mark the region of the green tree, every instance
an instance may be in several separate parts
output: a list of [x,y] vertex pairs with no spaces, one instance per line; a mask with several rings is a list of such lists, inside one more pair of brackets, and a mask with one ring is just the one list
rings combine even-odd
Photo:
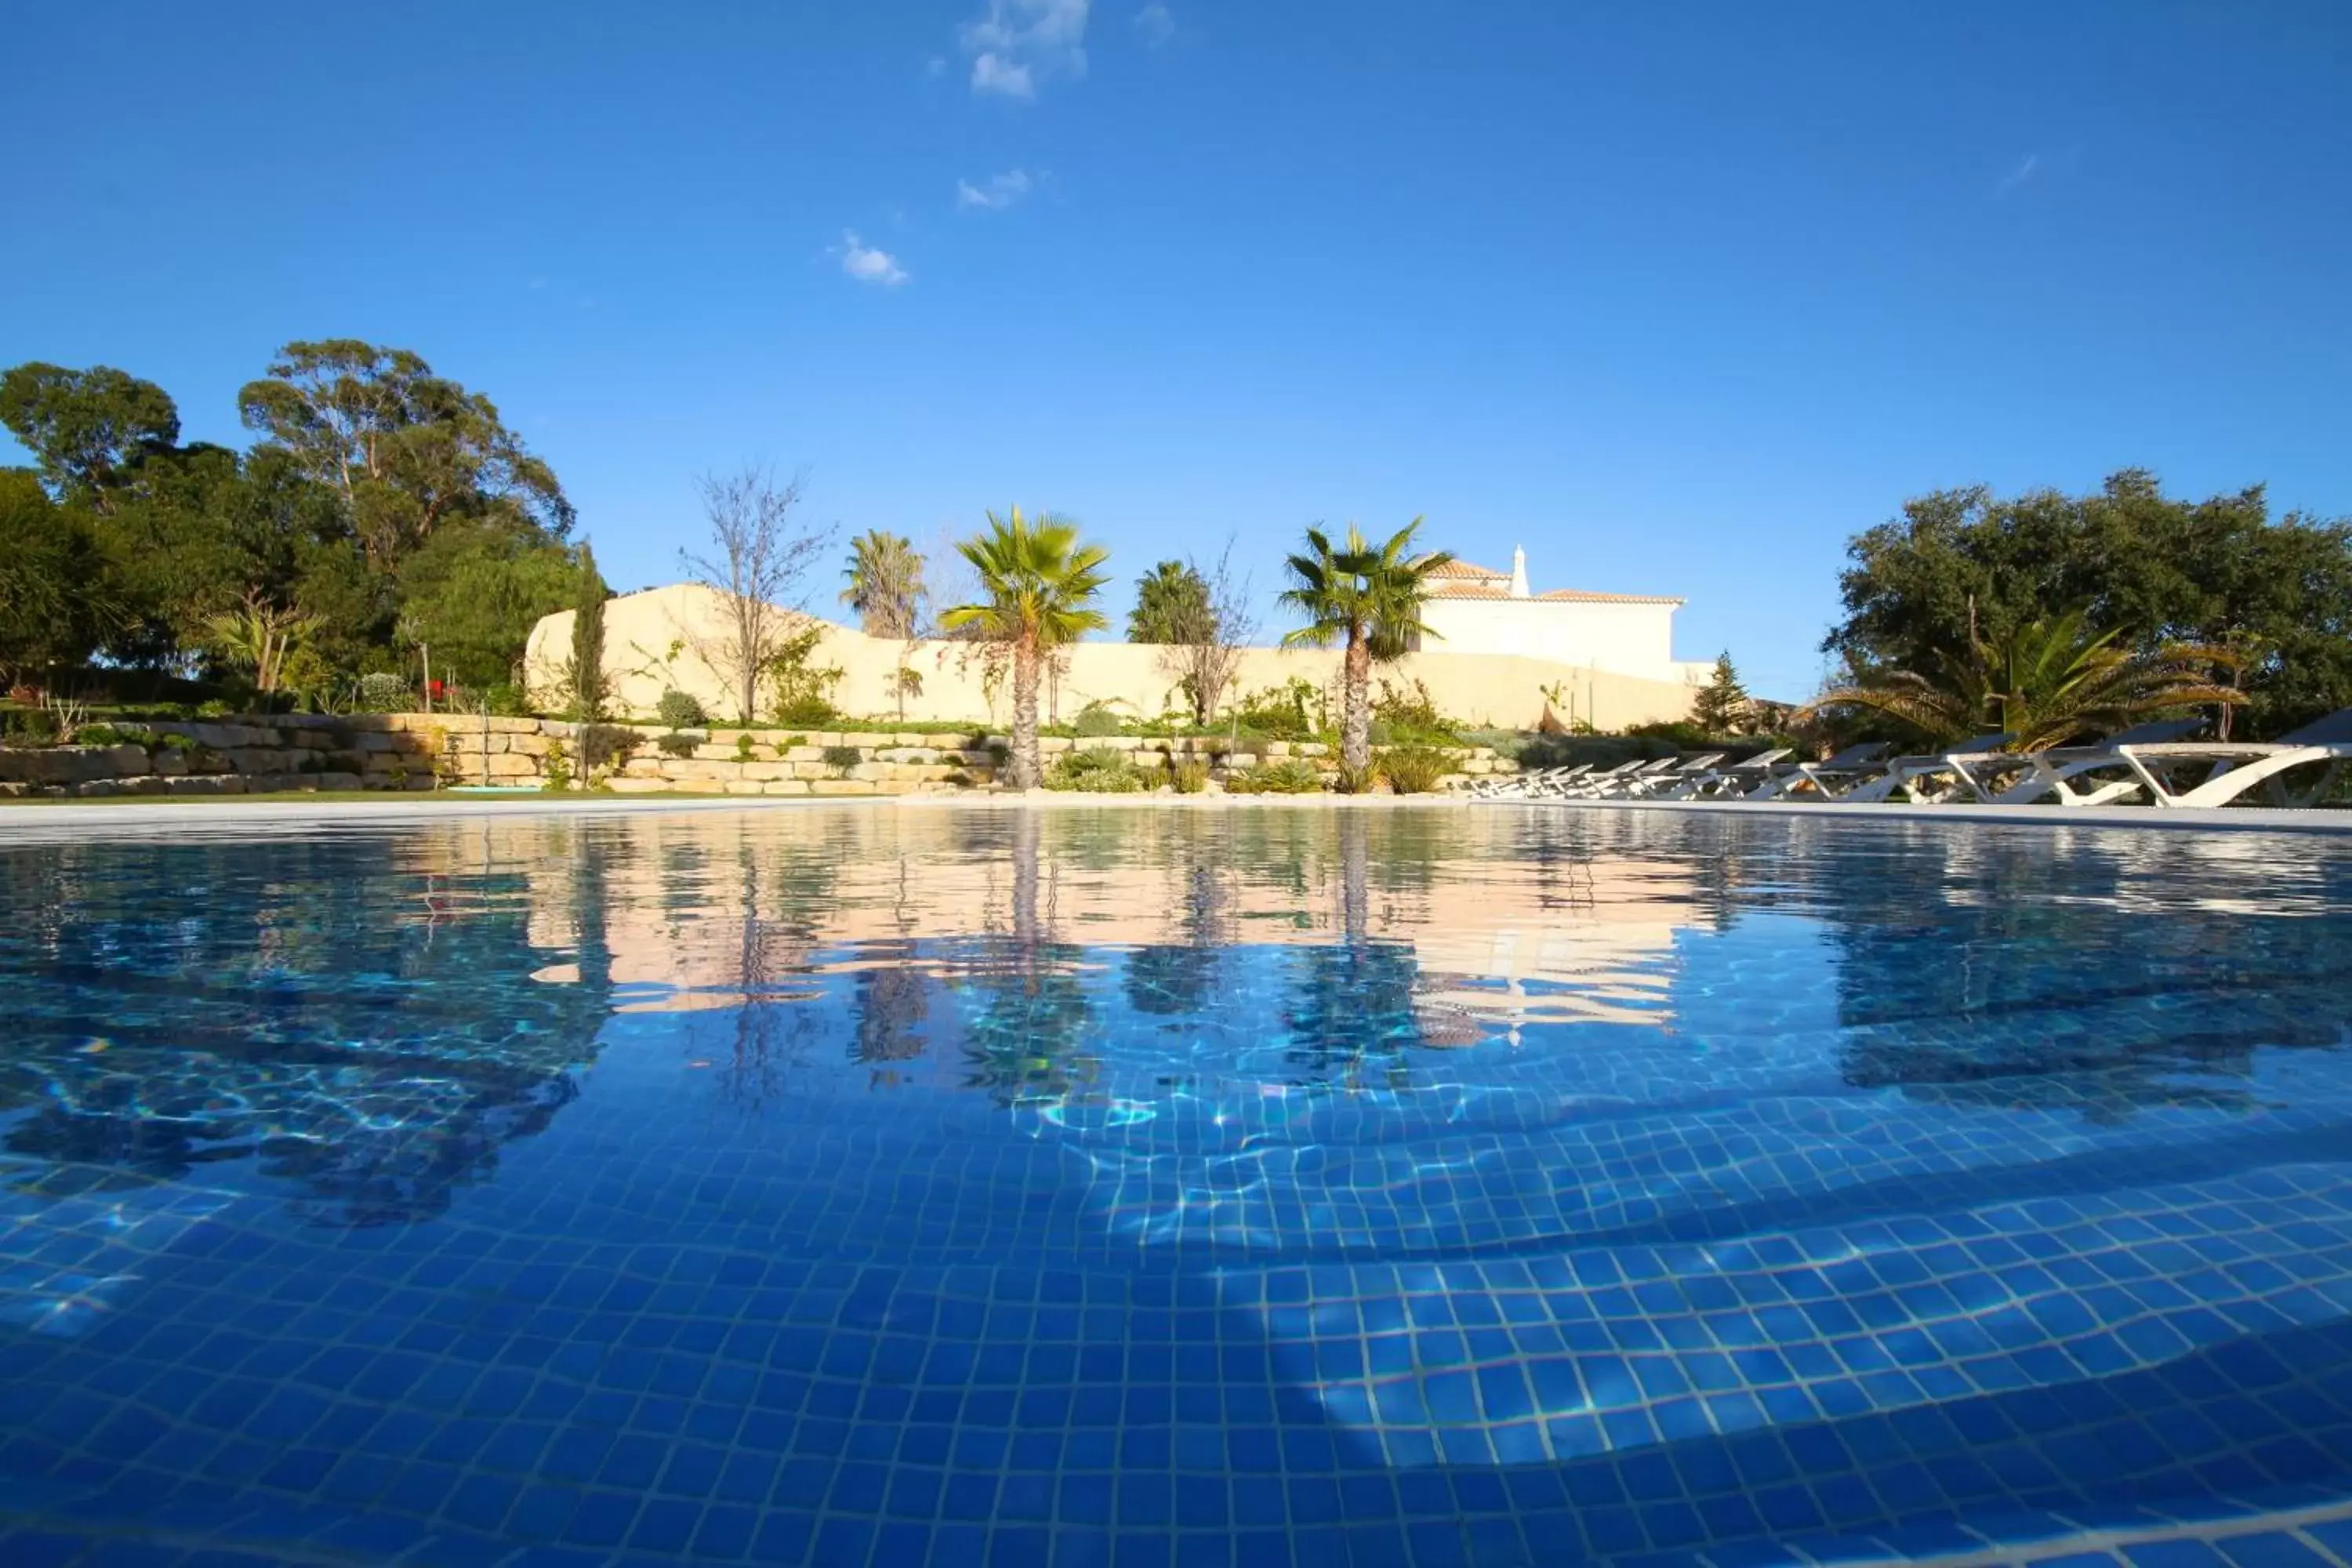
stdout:
[[528,450],[488,399],[434,373],[421,355],[352,340],[289,342],[265,377],[244,386],[237,398],[242,420],[317,480],[337,491],[358,544],[380,570],[389,570],[441,528],[458,519],[501,524],[515,531],[559,540],[569,531],[574,515],[551,467]]
[[862,628],[869,637],[905,640],[916,636],[924,593],[924,559],[907,537],[872,529],[852,540],[850,563],[844,574],[848,582],[839,597],[859,615]]
[[592,547],[584,541],[579,550],[577,597],[568,673],[574,715],[582,723],[598,723],[604,719],[608,689],[604,668],[604,606],[610,592],[595,563]]
[[2142,654],[2124,645],[2116,631],[2095,632],[2079,610],[2015,627],[1996,642],[1975,638],[1959,658],[1938,657],[1927,670],[1885,670],[1868,681],[1826,691],[1795,717],[1801,721],[1823,710],[1856,707],[1885,714],[1921,731],[1933,742],[1947,743],[1992,728],[2009,734],[2013,751],[2031,753],[2133,725],[2164,713],[2205,704],[2231,705],[2243,700],[2234,688],[2215,681],[2212,671],[2231,666],[2235,657],[2229,648],[2169,643]]
[[78,668],[128,616],[116,594],[111,565],[87,513],[54,502],[31,471],[0,468],[0,689],[58,665]]
[[80,371],[31,361],[0,374],[0,421],[36,458],[41,476],[58,498],[107,510],[113,492],[147,454],[170,448],[179,437],[179,420],[174,403],[160,386],[104,365]]
[[969,626],[1008,649],[1013,674],[1013,717],[1011,762],[1012,784],[1021,789],[1038,788],[1042,781],[1038,744],[1038,680],[1042,657],[1108,623],[1091,604],[1105,584],[1106,550],[1080,542],[1076,524],[1042,513],[1031,523],[1015,506],[1004,519],[988,513],[988,531],[957,546],[976,575],[983,600],[947,610],[942,622],[950,628]]
[[208,632],[215,650],[230,665],[251,671],[255,690],[269,696],[289,688],[286,678],[308,651],[309,640],[319,630],[319,619],[271,603],[252,594],[235,609],[212,617]]
[[1400,658],[1431,633],[1421,619],[1432,571],[1454,559],[1449,552],[1412,553],[1420,517],[1378,546],[1369,543],[1352,525],[1339,549],[1318,528],[1306,531],[1307,552],[1289,555],[1285,565],[1292,585],[1279,595],[1279,602],[1307,617],[1308,625],[1285,635],[1284,646],[1343,647],[1342,766],[1360,773],[1370,766],[1370,666]]
[[568,548],[492,522],[452,523],[415,551],[398,575],[401,611],[413,622],[415,638],[431,647],[436,667],[466,685],[480,687],[514,680],[532,627],[542,616],[576,605],[582,589],[582,569]]
[[1693,700],[1692,720],[1713,736],[1736,733],[1748,718],[1749,699],[1727,650],[1718,656],[1710,683],[1700,690]]
[[1199,640],[1214,616],[1210,585],[1201,573],[1187,562],[1163,560],[1138,582],[1136,603],[1129,616],[1128,642],[1164,645],[1187,645]]
[[1901,516],[1853,538],[1840,584],[1846,615],[1823,643],[1857,674],[1877,667],[1929,670],[1944,650],[2001,641],[2016,629],[2074,605],[2085,607],[2086,623],[2144,654],[2168,643],[2232,646],[2256,654],[2243,673],[2252,733],[2276,734],[2352,701],[2352,522],[2293,514],[2273,521],[2261,486],[2194,502],[2165,496],[2155,475],[2126,469],[2084,498],[2042,489],[2004,500],[1982,487],[1937,492],[1905,502]]

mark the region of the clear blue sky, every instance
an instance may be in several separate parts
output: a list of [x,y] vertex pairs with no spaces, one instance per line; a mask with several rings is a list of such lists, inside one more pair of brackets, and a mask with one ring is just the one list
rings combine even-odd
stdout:
[[493,399],[556,467],[616,584],[666,581],[695,521],[689,476],[754,458],[807,470],[814,516],[931,540],[1011,502],[1067,510],[1111,546],[1123,581],[1163,553],[1213,550],[1232,531],[1268,589],[1283,548],[1316,519],[1387,529],[1425,512],[1432,541],[1495,565],[1523,542],[1538,585],[1682,594],[1681,654],[1733,650],[1759,690],[1801,696],[1815,680],[1843,541],[1922,490],[1965,482],[2083,488],[2129,464],[2197,494],[2267,480],[2278,506],[2352,512],[2352,4],[1587,5],[1428,0],[936,0],[709,5],[19,5],[7,21],[16,181],[0,258],[0,359],[113,363],[168,387],[193,437],[239,442],[233,395],[286,339],[350,335],[407,347]]

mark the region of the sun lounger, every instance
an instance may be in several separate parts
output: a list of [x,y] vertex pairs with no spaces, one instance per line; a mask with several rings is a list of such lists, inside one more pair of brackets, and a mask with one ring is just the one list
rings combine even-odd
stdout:
[[[2015,738],[2008,732],[1996,732],[1975,737],[1940,751],[1896,757],[1885,763],[1882,773],[1849,789],[1840,799],[1859,804],[1884,802],[1899,794],[1915,802],[1945,798],[1961,789],[1979,794],[1969,769],[2005,755],[2000,750]],[[1927,781],[1939,778],[1952,780],[1951,787],[1931,795],[1923,787]]]
[[[2116,759],[2129,769],[2158,807],[2217,807],[2235,802],[2257,786],[2266,784],[2270,805],[2314,805],[2324,798],[2352,757],[2352,708],[2347,708],[2271,742],[2193,742],[2116,745],[2112,748]],[[2298,792],[2288,792],[2280,774],[2310,763],[2325,764],[2321,774]],[[2203,778],[2183,785],[2183,776],[2203,769]]]
[[1521,799],[1540,797],[1567,781],[1589,772],[1591,764],[1576,764],[1565,767],[1534,770],[1515,774],[1496,775],[1475,782],[1467,792],[1474,799]]
[[1587,772],[1543,792],[1544,798],[1564,799],[1581,798],[1613,790],[1636,770],[1650,764],[1637,759],[1598,772]]
[[2056,748],[2008,759],[2021,768],[2015,776],[1995,784],[1985,771],[1963,770],[1961,777],[1979,800],[1997,805],[2033,804],[2046,796],[2065,806],[2102,805],[2138,794],[2143,786],[2137,777],[2074,783],[2087,774],[2125,766],[2117,746],[2169,744],[2187,741],[2207,722],[2202,717],[2151,722],[2129,728],[2088,744]]
[[1873,742],[1850,746],[1822,762],[1800,762],[1777,765],[1759,785],[1744,798],[1755,799],[1780,798],[1810,785],[1823,799],[1838,799],[1843,793],[1878,774],[1889,747],[1887,742]]
[[1774,766],[1790,754],[1789,748],[1774,748],[1728,764],[1710,767],[1697,776],[1685,779],[1662,798],[1688,799],[1746,795],[1769,777]]
[[1724,760],[1724,753],[1717,752],[1696,755],[1675,762],[1672,766],[1633,777],[1624,789],[1626,798],[1679,798],[1679,791],[1691,784]]
[[1645,782],[1675,767],[1678,761],[1674,756],[1631,763],[1579,782],[1570,792],[1570,798],[1584,799],[1628,798],[1647,785]]

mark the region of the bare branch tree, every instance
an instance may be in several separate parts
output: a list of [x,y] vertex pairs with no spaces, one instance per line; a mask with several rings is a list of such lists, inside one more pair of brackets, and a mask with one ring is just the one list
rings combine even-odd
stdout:
[[748,464],[730,476],[705,475],[697,481],[709,531],[708,554],[681,549],[680,561],[690,576],[721,599],[720,630],[693,638],[698,654],[734,689],[740,722],[756,719],[761,681],[783,645],[807,617],[796,596],[802,580],[830,541],[832,530],[803,528],[792,515],[802,496],[799,476],[779,487],[768,468]]
[[1218,707],[1239,670],[1244,654],[1258,629],[1246,573],[1237,573],[1232,563],[1233,542],[1230,537],[1213,569],[1204,569],[1197,560],[1187,563],[1208,588],[1205,603],[1198,612],[1181,615],[1175,628],[1179,639],[1164,646],[1159,658],[1160,668],[1182,689],[1196,723],[1204,726],[1214,723]]

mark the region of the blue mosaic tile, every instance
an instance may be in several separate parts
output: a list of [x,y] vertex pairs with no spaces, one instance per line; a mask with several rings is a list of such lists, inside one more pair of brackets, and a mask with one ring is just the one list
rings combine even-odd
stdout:
[[[1923,831],[1567,813],[885,814],[812,811],[0,849],[0,1562],[225,1563],[286,1553],[447,1563],[1643,1564],[1964,1559],[2292,1568],[2352,1556],[2352,865],[2317,840]],[[194,888],[211,918],[163,916]]]

